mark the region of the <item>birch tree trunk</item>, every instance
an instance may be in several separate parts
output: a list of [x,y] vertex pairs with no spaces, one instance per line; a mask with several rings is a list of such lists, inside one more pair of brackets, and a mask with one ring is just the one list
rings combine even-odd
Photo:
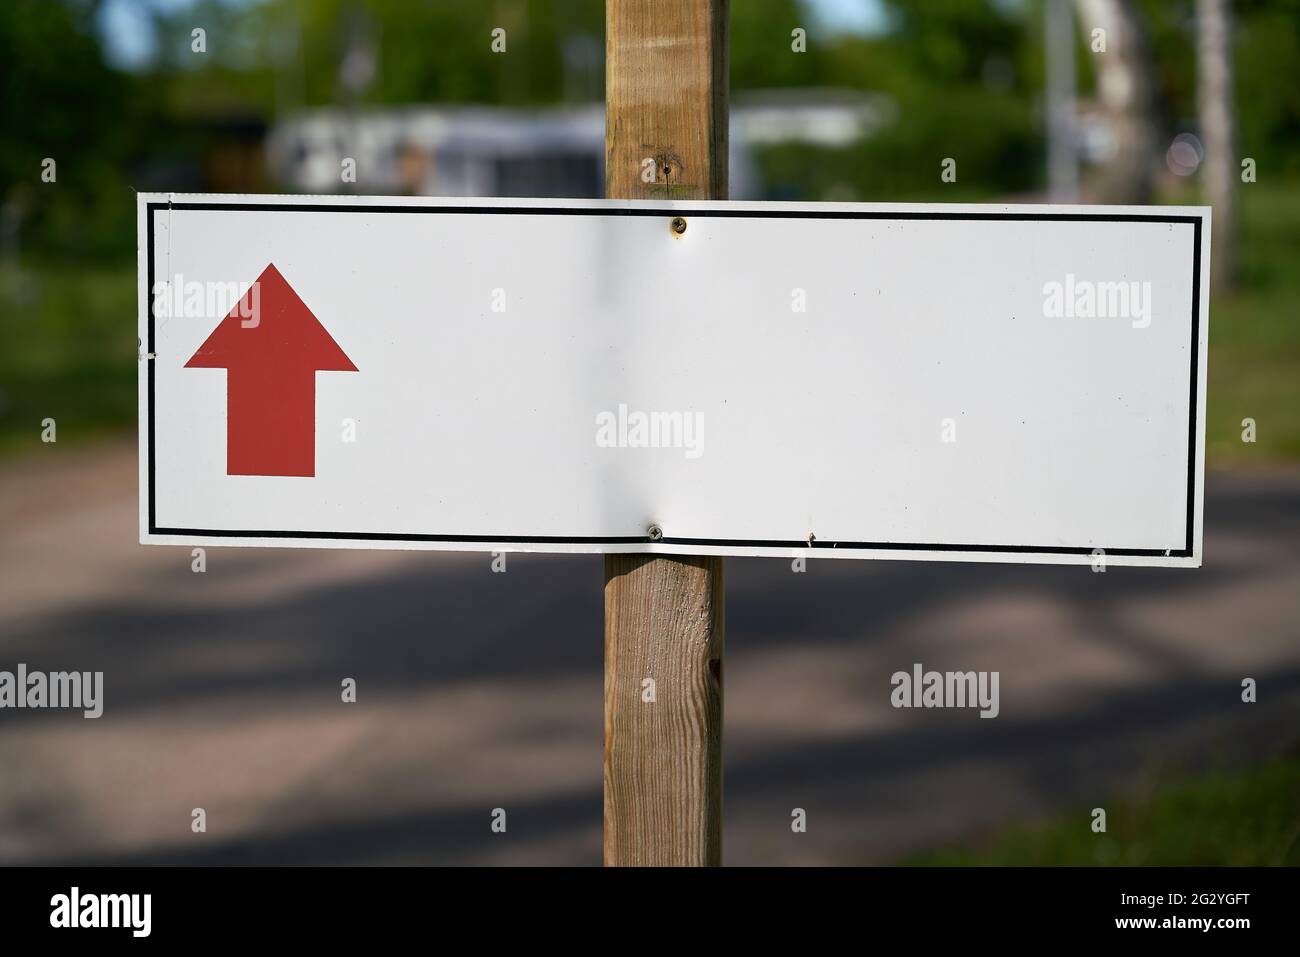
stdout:
[[[1113,204],[1140,204],[1150,201],[1157,142],[1157,120],[1154,107],[1154,87],[1151,54],[1139,15],[1132,0],[1076,0],[1086,46],[1090,51],[1097,77],[1096,92],[1114,142],[1113,154],[1090,178],[1085,190],[1092,201]],[[1104,52],[1096,49],[1098,29],[1104,31]]]
[[1197,0],[1198,66],[1197,84],[1199,123],[1205,152],[1202,168],[1206,199],[1213,209],[1212,235],[1211,278],[1214,288],[1218,289],[1230,284],[1235,264],[1234,243],[1236,224],[1236,202],[1237,164],[1235,153],[1231,24],[1227,0]]

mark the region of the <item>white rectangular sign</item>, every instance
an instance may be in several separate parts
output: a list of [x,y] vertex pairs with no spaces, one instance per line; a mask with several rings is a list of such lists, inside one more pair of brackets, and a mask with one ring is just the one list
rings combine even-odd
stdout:
[[153,194],[139,197],[141,542],[175,544],[670,553],[1090,563],[1099,549],[1115,565],[1200,565],[1210,211],[1204,208],[475,200]]

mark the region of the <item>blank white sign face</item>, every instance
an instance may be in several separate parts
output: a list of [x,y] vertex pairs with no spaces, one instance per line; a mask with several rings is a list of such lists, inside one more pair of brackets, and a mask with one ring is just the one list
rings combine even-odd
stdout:
[[175,544],[667,553],[1087,563],[1200,565],[1210,211],[1200,208],[521,201],[153,194],[139,197],[141,542]]

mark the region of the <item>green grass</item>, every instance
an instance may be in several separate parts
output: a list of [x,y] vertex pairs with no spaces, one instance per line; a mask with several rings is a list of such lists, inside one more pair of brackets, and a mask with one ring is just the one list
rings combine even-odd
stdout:
[[[1233,292],[1211,297],[1209,375],[1207,407],[1207,460],[1217,465],[1300,459],[1300,186],[1276,189],[1253,184],[1242,186],[1242,228],[1239,247],[1239,272]],[[1247,417],[1256,421],[1257,441],[1253,445],[1241,442],[1242,420]]]
[[[0,455],[40,447],[41,420],[56,418],[60,443],[74,443],[109,431],[130,429],[136,410],[135,263],[127,259],[116,265],[26,264],[16,279],[11,268],[0,275]],[[1242,227],[1239,250],[1240,275],[1235,291],[1211,298],[1207,456],[1212,465],[1300,460],[1300,185],[1275,187],[1253,184],[1241,187]],[[1241,442],[1242,419],[1256,420],[1257,443]]]
[[905,863],[926,866],[1024,866],[1051,865],[1195,866],[1300,865],[1300,748],[1255,769],[1239,773],[1221,773],[1166,783],[1141,801],[1105,802],[1107,830],[1102,834],[1091,832],[1091,808],[1084,808],[1051,823],[1016,829],[973,847],[936,851]]

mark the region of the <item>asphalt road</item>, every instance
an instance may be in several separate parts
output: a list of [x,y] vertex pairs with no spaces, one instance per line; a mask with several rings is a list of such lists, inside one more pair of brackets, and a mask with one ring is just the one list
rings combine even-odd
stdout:
[[[205,574],[193,574],[189,550],[136,545],[135,450],[113,444],[77,451],[54,446],[0,469],[0,669],[104,671],[105,705],[99,721],[56,711],[0,710],[0,863],[599,863],[601,854],[602,672],[601,558],[511,555],[505,575],[491,572],[487,554],[209,549]],[[814,561],[799,575],[783,560],[728,560],[724,856],[728,864],[881,863],[1041,817],[1078,812],[1142,791],[1171,773],[1254,762],[1300,736],[1300,468],[1209,476],[1205,568],[1193,571],[880,562]],[[982,721],[974,711],[893,710],[888,676],[919,662],[929,669],[1000,671],[1001,715]],[[1240,680],[1249,675],[1260,684],[1257,704],[1240,702]],[[806,809],[808,833],[791,833],[791,809]],[[341,703],[340,681],[357,680],[358,702]],[[506,833],[489,829],[494,807],[507,810]],[[206,810],[207,832],[191,832],[191,811]]]

